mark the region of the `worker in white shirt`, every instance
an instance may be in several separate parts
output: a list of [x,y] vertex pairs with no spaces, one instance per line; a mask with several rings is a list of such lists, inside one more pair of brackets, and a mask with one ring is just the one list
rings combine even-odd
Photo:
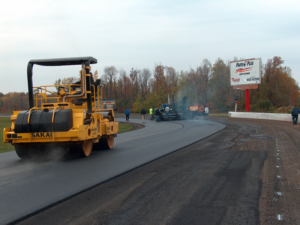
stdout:
[[168,120],[169,118],[169,106],[167,105],[165,109],[165,120]]
[[204,117],[205,121],[207,119],[208,120],[209,109],[206,105],[204,112],[205,110],[205,119]]

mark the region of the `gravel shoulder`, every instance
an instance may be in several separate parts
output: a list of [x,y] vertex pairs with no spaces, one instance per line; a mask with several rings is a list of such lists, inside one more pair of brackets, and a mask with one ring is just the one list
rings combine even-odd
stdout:
[[224,124],[228,127],[222,131],[203,140],[147,164],[106,182],[87,191],[30,217],[20,222],[20,224],[260,224],[300,224],[300,218],[300,149],[300,125],[294,126],[290,123],[273,121],[235,119],[223,117],[210,118],[214,121]]

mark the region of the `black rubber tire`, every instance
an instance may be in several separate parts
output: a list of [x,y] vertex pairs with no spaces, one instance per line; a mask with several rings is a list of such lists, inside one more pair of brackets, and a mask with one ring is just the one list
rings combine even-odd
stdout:
[[18,156],[19,157],[22,159],[26,159],[30,158],[31,152],[30,154],[30,149],[28,149],[24,146],[21,146],[17,145],[19,146],[14,146],[15,148],[16,153]]
[[16,153],[21,159],[31,159],[35,160],[36,159],[43,159],[43,157],[46,157],[49,151],[48,151],[44,145],[34,144],[22,144],[18,145],[14,145]]
[[[98,143],[94,143],[93,146],[93,150],[92,148],[93,152],[95,150],[108,150],[112,148],[113,142],[112,145],[109,146],[108,139],[104,138],[101,139],[100,138]],[[115,140],[111,141],[114,142],[114,141]],[[114,140],[114,137],[113,138]]]

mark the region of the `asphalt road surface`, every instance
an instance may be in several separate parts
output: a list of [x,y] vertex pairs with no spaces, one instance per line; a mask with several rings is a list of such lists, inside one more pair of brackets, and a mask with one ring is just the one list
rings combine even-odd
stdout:
[[300,125],[295,126],[286,122],[221,118],[213,118],[213,120],[228,126],[219,132],[202,140],[121,175],[84,192],[74,197],[55,205],[20,222],[22,224],[300,224],[300,139]]
[[[158,158],[198,141],[215,133],[225,128],[224,124],[217,123],[210,121],[181,121],[157,123],[149,120],[145,122],[145,128],[125,133],[119,134],[115,141],[114,149],[107,151],[95,151],[88,157],[84,159],[73,158],[65,161],[57,160],[60,158],[59,151],[54,152],[52,161],[28,161],[19,159],[14,152],[2,153],[0,159],[0,205],[1,211],[0,224],[4,224],[15,221],[16,222],[23,220],[31,215],[36,215],[39,210],[45,211],[45,209],[55,206],[67,199],[103,182]],[[142,123],[140,119],[130,119],[130,122]],[[42,224],[47,221],[29,223],[34,224],[38,223]],[[118,121],[125,121],[122,117]],[[48,220],[49,223],[56,223]]]

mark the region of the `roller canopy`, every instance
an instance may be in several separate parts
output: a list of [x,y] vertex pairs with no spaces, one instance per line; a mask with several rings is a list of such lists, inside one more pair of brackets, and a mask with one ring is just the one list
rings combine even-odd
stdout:
[[98,60],[92,57],[74,57],[72,58],[65,58],[47,59],[33,59],[29,61],[30,64],[34,64],[44,66],[55,66],[72,65],[81,65],[83,61],[84,62],[88,61],[90,65],[91,64],[96,64]]
[[[34,106],[33,101],[33,86],[32,77],[33,71],[32,73],[33,67],[34,65],[49,66],[56,66],[77,65],[82,65],[83,62],[85,66],[90,66],[90,64],[96,64],[98,60],[94,58],[89,56],[90,57],[80,57],[66,58],[46,59],[33,59],[28,62],[27,71],[28,86],[29,100],[29,105],[31,109]],[[91,105],[90,93],[88,94],[87,95],[88,106],[89,112],[90,112],[92,108]],[[90,77],[87,77],[88,86],[87,87],[87,91],[90,91],[90,83],[91,85]],[[89,69],[87,67],[85,72],[89,73]]]

